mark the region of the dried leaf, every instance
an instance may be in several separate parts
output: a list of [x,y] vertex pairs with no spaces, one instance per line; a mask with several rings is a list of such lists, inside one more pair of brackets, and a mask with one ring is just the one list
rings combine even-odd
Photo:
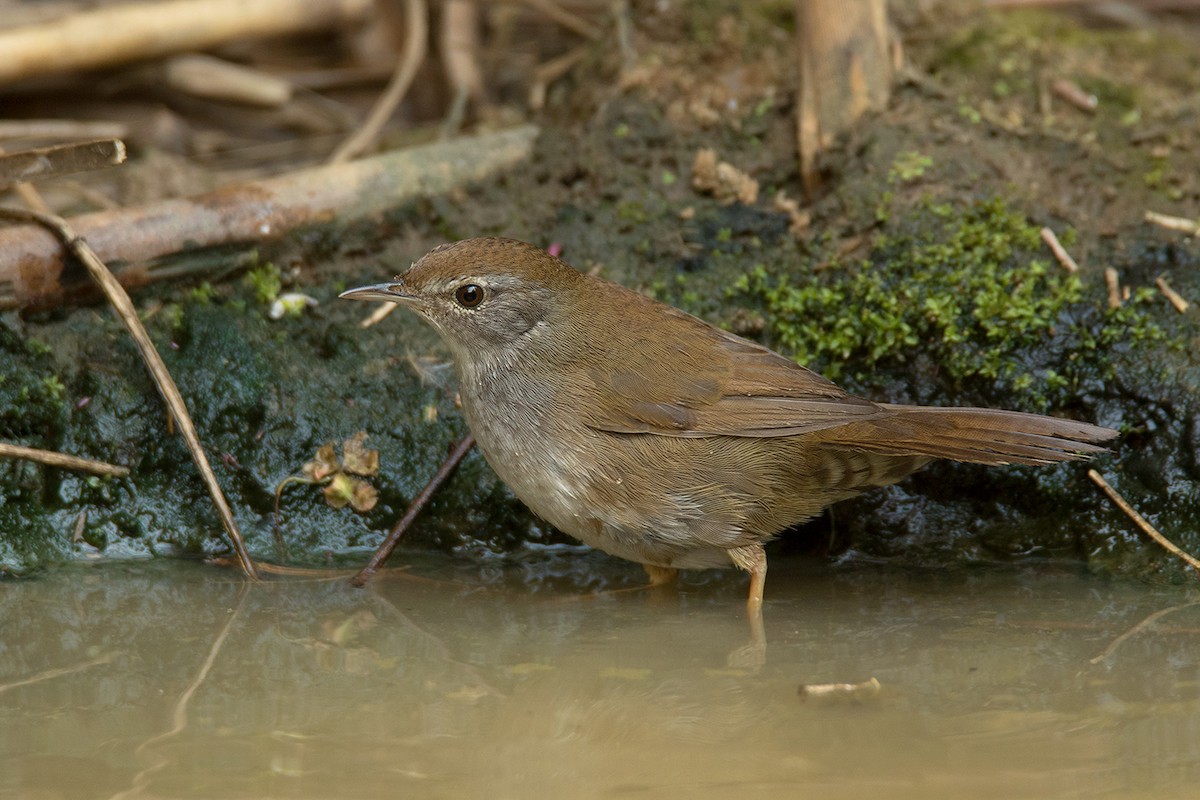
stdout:
[[342,468],[347,472],[352,474],[369,477],[377,474],[379,470],[379,450],[365,448],[364,442],[368,435],[364,431],[360,431],[351,438],[344,440],[343,448]]
[[332,508],[341,509],[351,502],[355,488],[356,479],[352,478],[344,473],[338,472],[333,477],[330,483],[326,485],[323,491],[327,502]]
[[376,489],[368,483],[360,479],[354,479],[354,484],[352,494],[350,498],[350,504],[353,509],[361,513],[365,513],[374,508],[378,501],[378,493]]
[[314,460],[303,464],[302,471],[303,475],[312,481],[323,481],[339,469],[339,464],[334,450],[334,446],[332,442],[322,446],[318,451]]

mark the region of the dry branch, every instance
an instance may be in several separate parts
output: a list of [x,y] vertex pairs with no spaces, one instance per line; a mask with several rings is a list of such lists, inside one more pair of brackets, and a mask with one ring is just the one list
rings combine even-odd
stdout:
[[1135,524],[1144,533],[1165,549],[1181,559],[1195,570],[1200,571],[1200,561],[1180,548],[1168,539],[1135,510],[1121,494],[1114,488],[1094,469],[1088,469],[1088,476]]
[[17,119],[15,120],[0,120],[0,140],[19,138],[83,140],[102,139],[123,139],[127,137],[131,126],[125,122],[107,121],[89,121],[58,119]]
[[0,442],[0,458],[29,460],[47,465],[113,477],[126,477],[129,473],[129,468],[57,452]]
[[136,344],[186,443],[206,484],[244,572],[250,577],[257,579],[257,573],[234,520],[230,509],[211,469],[181,394],[139,318],[127,293],[92,249],[62,217],[0,207],[0,218],[37,223],[52,232],[66,249],[82,262],[92,277],[102,288]]
[[301,31],[318,31],[364,19],[371,7],[371,0],[172,0],[122,4],[72,14],[48,22],[0,31],[0,86],[31,77],[94,68],[207,48],[246,36],[260,38]]
[[94,141],[26,150],[0,155],[0,189],[15,183],[33,179],[80,172],[123,163],[126,158],[126,150],[123,142],[114,138]]
[[[396,151],[346,164],[316,168],[261,181],[237,185],[195,197],[168,200],[152,205],[97,212],[73,218],[70,225],[83,235],[102,260],[127,264],[117,274],[124,286],[133,287],[178,276],[182,268],[148,263],[185,250],[241,243],[259,243],[281,237],[301,226],[373,216],[425,194],[433,194],[486,177],[527,157],[538,130],[530,125],[509,130]],[[89,293],[91,286],[67,270],[68,259],[53,236],[35,225],[0,228],[0,308],[48,308]]]

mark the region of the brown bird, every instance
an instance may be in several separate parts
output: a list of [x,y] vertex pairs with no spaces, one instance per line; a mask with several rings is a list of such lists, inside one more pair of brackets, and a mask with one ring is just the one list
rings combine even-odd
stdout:
[[761,607],[767,565],[763,544],[783,529],[814,517],[828,504],[900,480],[936,458],[984,464],[1046,464],[1096,455],[1116,431],[1081,422],[1011,411],[976,408],[937,408],[884,404],[857,397],[788,358],[616,284],[580,272],[535,246],[505,238],[469,239],[437,247],[392,282],[343,292],[342,298],[394,301],[413,310],[435,327],[453,353],[466,420],[489,464],[527,506],[554,526],[593,547],[644,565],[654,584],[672,579],[676,570],[736,566],[751,573],[749,608],[756,615]]

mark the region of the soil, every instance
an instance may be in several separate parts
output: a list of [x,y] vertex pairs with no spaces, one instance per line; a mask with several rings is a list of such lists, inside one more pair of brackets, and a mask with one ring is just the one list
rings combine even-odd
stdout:
[[[464,430],[444,352],[431,332],[400,313],[367,332],[356,327],[364,308],[333,300],[339,290],[391,276],[440,241],[499,234],[561,249],[564,259],[793,354],[857,392],[891,402],[1009,407],[1085,418],[1122,429],[1121,442],[1095,466],[1181,547],[1200,551],[1200,436],[1195,421],[1200,373],[1200,248],[1196,237],[1148,224],[1145,211],[1200,218],[1200,17],[1159,15],[1129,27],[1059,10],[986,11],[973,4],[916,1],[891,5],[906,64],[887,110],[867,118],[821,159],[822,187],[807,199],[796,173],[790,7],[783,3],[635,3],[632,64],[609,42],[599,42],[565,78],[551,85],[543,111],[522,111],[525,71],[496,69],[491,108],[474,122],[482,128],[529,117],[543,132],[528,163],[486,182],[395,208],[381,220],[321,226],[258,252],[258,266],[213,284],[160,286],[135,298],[188,401],[255,556],[302,564],[361,562]],[[162,405],[109,311],[84,307],[0,319],[0,438],[131,465],[132,477],[110,482],[25,464],[0,465],[0,572],[18,573],[71,558],[222,553],[220,528],[180,441],[166,434]],[[1003,470],[944,464],[852,502],[782,538],[776,547],[847,565],[880,559],[924,568],[1058,558],[1091,570],[1178,577],[1181,567],[1148,545],[1075,466]],[[406,547],[450,550],[487,566],[497,558],[564,567],[539,555],[569,542],[528,514],[475,453],[467,459],[406,540]],[[319,487],[292,483],[283,492],[278,520],[272,512],[276,488],[328,443],[360,432],[379,450],[378,503],[366,512],[331,507]],[[122,201],[208,188],[229,175],[150,150],[124,171]],[[697,153],[706,149],[759,187],[756,199],[742,182],[728,194],[693,185]],[[321,301],[298,316],[269,319],[269,301],[291,290]],[[1081,269],[1068,277],[1036,236],[1043,226],[1056,231]],[[1133,291],[1123,311],[1108,310],[1104,272],[1110,266]],[[1091,113],[1067,103],[1052,87],[1069,79],[1098,102]],[[1194,304],[1180,314],[1154,288],[1161,276]],[[930,309],[954,302],[953,323],[971,335],[958,342]],[[982,299],[996,290],[1014,315],[998,325]],[[566,48],[561,36],[545,40],[544,57]],[[433,117],[417,98],[408,117]],[[580,565],[579,583],[597,580]]]

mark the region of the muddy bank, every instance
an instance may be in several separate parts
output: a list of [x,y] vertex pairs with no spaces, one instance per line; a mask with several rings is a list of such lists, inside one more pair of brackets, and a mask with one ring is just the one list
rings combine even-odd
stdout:
[[[743,15],[654,13],[637,16],[638,65],[624,73],[601,46],[552,92],[537,122],[543,131],[529,162],[492,181],[396,208],[372,224],[320,227],[258,253],[255,267],[211,284],[154,288],[135,298],[189,405],[255,557],[281,560],[271,511],[276,485],[301,470],[322,445],[364,431],[380,455],[376,506],[364,513],[330,507],[318,486],[290,485],[282,495],[280,530],[289,562],[309,565],[362,560],[466,428],[454,404],[453,374],[433,333],[403,313],[362,332],[362,306],[333,300],[341,289],[390,276],[442,240],[501,234],[561,248],[566,259],[779,348],[863,395],[893,402],[998,406],[1086,418],[1124,431],[1115,453],[1096,465],[1151,520],[1187,550],[1200,551],[1200,469],[1195,418],[1200,375],[1196,305],[1181,315],[1156,291],[1162,276],[1184,296],[1200,301],[1200,248],[1193,238],[1144,223],[1148,208],[1191,218],[1200,215],[1199,38],[1186,20],[1160,20],[1152,30],[1095,28],[1074,16],[896,9],[914,77],[900,84],[889,110],[867,121],[824,160],[827,188],[797,215],[776,197],[803,197],[795,172],[788,24],[770,3]],[[22,463],[0,463],[0,570],[17,573],[75,558],[222,553],[219,525],[180,441],[166,432],[165,412],[134,351],[106,309],[86,308],[0,318],[0,437],[129,465],[130,478],[104,481]],[[842,560],[880,558],[921,567],[1052,557],[1097,570],[1178,576],[1181,570],[1140,538],[1074,465],[1045,469],[991,469],[945,464],[846,504],[790,535],[778,546]],[[520,558],[531,546],[567,541],[525,512],[476,453],[470,456],[405,543],[407,547]],[[706,147],[759,182],[758,197],[727,202],[693,186],[695,156]],[[1045,85],[1065,75],[1099,98],[1095,114],[1043,100]],[[1055,230],[1082,267],[1077,276],[1065,274],[1038,236],[1043,225]],[[289,290],[320,301],[299,315],[270,319],[271,303]],[[1112,311],[1102,272],[1114,266],[1131,298]]]

